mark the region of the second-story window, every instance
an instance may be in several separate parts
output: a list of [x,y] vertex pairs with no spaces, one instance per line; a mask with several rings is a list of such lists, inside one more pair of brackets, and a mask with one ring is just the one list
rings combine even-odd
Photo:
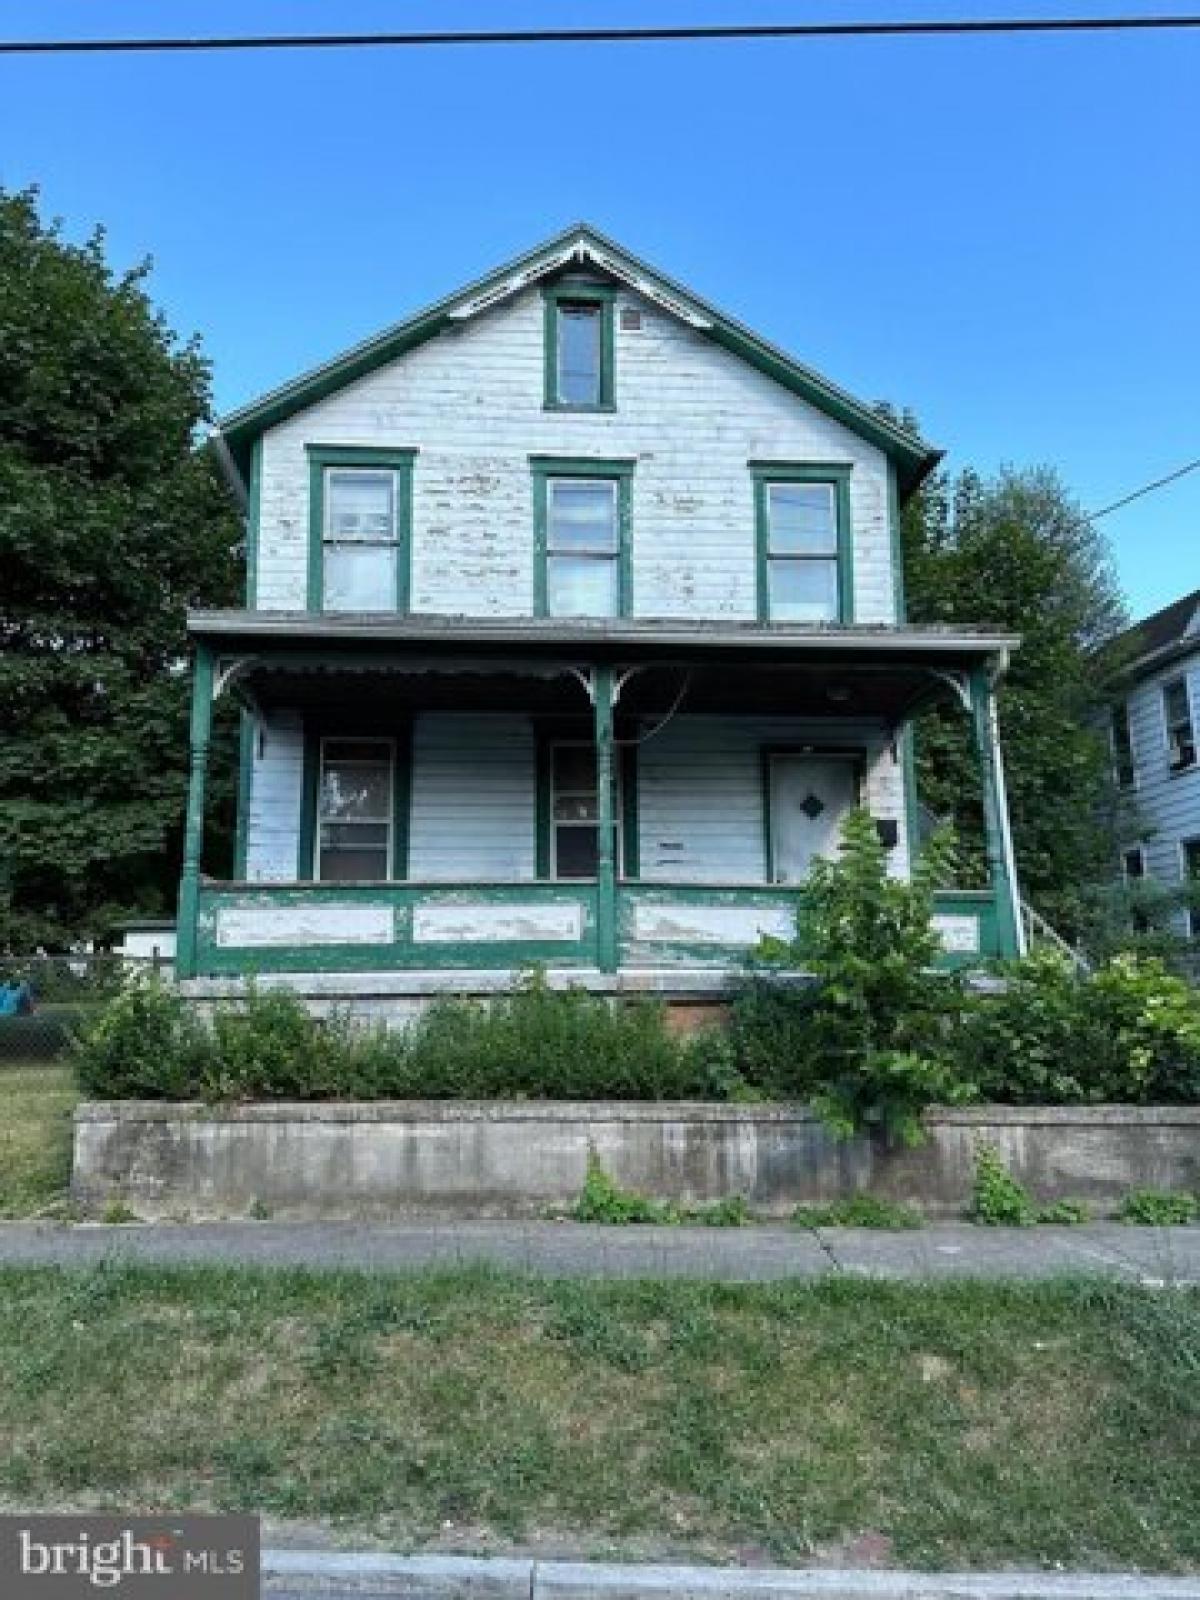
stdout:
[[820,470],[767,466],[755,466],[759,610],[761,620],[810,623],[850,621],[848,499],[844,472],[825,477]]
[[539,615],[558,617],[616,617],[628,614],[630,491],[632,462],[559,461],[552,458],[533,458],[536,538],[535,609]]
[[398,529],[396,472],[384,469],[348,467],[328,467],[325,474],[325,526],[323,536],[324,603],[327,609],[353,611],[393,610],[395,606]]
[[1195,733],[1186,679],[1181,677],[1164,685],[1162,690],[1163,710],[1170,772],[1181,772],[1195,766],[1197,757]]
[[308,609],[312,611],[355,612],[391,612],[407,610],[413,450],[361,446],[310,445],[310,531]]
[[1115,781],[1120,788],[1127,789],[1135,786],[1136,772],[1128,705],[1124,701],[1113,706],[1111,713],[1110,736]]

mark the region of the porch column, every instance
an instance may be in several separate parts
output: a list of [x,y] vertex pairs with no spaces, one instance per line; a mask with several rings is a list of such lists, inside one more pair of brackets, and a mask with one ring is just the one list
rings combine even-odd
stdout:
[[996,909],[999,943],[1003,954],[1025,955],[1026,947],[1008,812],[1003,763],[1000,749],[994,687],[987,668],[975,668],[970,675],[970,695],[973,730],[981,768],[985,830],[990,883]]
[[210,648],[201,642],[197,646],[194,668],[190,731],[190,770],[177,933],[176,974],[180,979],[195,976],[199,887],[206,777],[212,713],[213,660]]
[[615,972],[618,963],[615,832],[613,740],[613,669],[606,666],[595,666],[591,673],[597,784],[597,942],[598,964],[602,971]]

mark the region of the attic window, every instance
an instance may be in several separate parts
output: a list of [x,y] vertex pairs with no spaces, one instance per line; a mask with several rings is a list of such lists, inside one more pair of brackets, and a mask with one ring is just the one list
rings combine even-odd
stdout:
[[613,300],[611,290],[597,286],[572,284],[568,282],[547,291],[545,333],[545,405],[552,409],[579,410],[604,410],[613,408]]

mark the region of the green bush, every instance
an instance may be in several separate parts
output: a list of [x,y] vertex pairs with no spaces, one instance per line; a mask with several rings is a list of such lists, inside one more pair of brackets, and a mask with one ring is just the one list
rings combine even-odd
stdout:
[[209,1029],[174,991],[153,980],[133,982],[82,1035],[74,1052],[83,1092],[96,1097],[227,1100],[432,1098],[477,1099],[512,1098],[650,1100],[723,1097],[714,1064],[722,1056],[705,1034],[690,1041],[671,1034],[661,1005],[650,1002],[617,1005],[579,990],[556,991],[534,976],[487,1004],[451,999],[440,1001],[407,1028],[395,1030],[357,1025],[344,1015],[316,1021],[288,991],[249,991],[244,1001],[218,1006]]
[[1038,1208],[1037,1220],[1039,1224],[1064,1226],[1083,1225],[1093,1220],[1090,1208],[1082,1201],[1065,1198]]
[[[891,877],[873,818],[857,809],[844,821],[840,857],[814,862],[793,942],[763,941],[759,954],[765,961],[813,975],[812,987],[782,991],[769,1005],[759,993],[751,997],[759,1013],[750,1029],[742,1013],[742,1038],[748,1031],[756,1046],[743,1071],[772,1070],[772,1086],[807,1100],[839,1136],[868,1131],[912,1145],[923,1138],[921,1115],[932,1104],[959,1104],[974,1097],[974,1085],[962,1075],[947,1046],[947,1034],[964,1005],[962,980],[954,973],[933,970],[942,946],[932,923],[934,887],[951,870],[949,839],[936,836],[914,867],[910,883]],[[760,1025],[771,1013],[788,1016],[774,1052]]]
[[73,1055],[80,1088],[86,1096],[113,1099],[135,1098],[158,1099],[188,1098],[204,1094],[218,1067],[213,1037],[175,990],[154,979],[131,982],[102,1009],[96,1019],[78,1035]]
[[703,1205],[688,1207],[668,1201],[660,1201],[620,1187],[604,1168],[594,1150],[589,1150],[585,1182],[570,1216],[576,1221],[612,1225],[631,1225],[646,1224],[675,1225],[683,1223],[722,1228],[745,1226],[754,1220],[743,1195],[733,1195]]
[[1170,1226],[1191,1224],[1200,1216],[1200,1200],[1185,1192],[1142,1189],[1128,1193],[1118,1212],[1119,1219],[1128,1223],[1151,1226]]
[[1027,1191],[1011,1174],[995,1146],[984,1140],[978,1140],[975,1147],[975,1170],[971,1216],[975,1221],[988,1226],[1031,1226],[1037,1221],[1037,1210]]
[[1144,1103],[1200,1100],[1200,993],[1151,958],[1118,955],[1087,977],[1079,975],[1065,957],[1042,951],[1003,968],[1004,991],[978,998],[964,1013],[952,1043],[962,1072],[978,1084],[983,1098],[1002,1103]]

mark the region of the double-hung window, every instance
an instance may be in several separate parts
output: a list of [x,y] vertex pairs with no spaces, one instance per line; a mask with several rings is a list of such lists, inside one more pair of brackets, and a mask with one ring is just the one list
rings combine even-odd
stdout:
[[390,878],[392,858],[394,759],[394,746],[391,740],[368,738],[325,738],[321,740],[316,847],[315,878],[330,881],[378,881]]
[[848,468],[752,464],[755,481],[758,566],[758,607],[761,620],[811,623],[852,621],[851,592]]
[[535,577],[535,609],[539,615],[558,617],[619,617],[629,612],[629,535],[632,463],[624,462],[557,461],[549,458],[534,458],[536,572]]
[[[594,878],[597,872],[598,850],[598,796],[595,748],[589,740],[555,740],[549,746],[549,875],[556,879]],[[621,785],[619,764],[614,774],[615,861],[622,861]]]
[[1128,704],[1122,700],[1111,708],[1110,739],[1115,780],[1119,788],[1129,789],[1135,786],[1136,769]]
[[1195,732],[1186,678],[1180,677],[1163,685],[1162,698],[1169,768],[1172,773],[1182,772],[1195,766],[1197,757]]
[[548,409],[575,410],[611,410],[614,406],[614,291],[605,285],[573,284],[568,280],[545,290],[545,404]]
[[311,516],[309,609],[340,612],[392,612],[407,609],[408,565],[412,452],[394,452],[369,448],[315,446],[310,448],[312,512]]

